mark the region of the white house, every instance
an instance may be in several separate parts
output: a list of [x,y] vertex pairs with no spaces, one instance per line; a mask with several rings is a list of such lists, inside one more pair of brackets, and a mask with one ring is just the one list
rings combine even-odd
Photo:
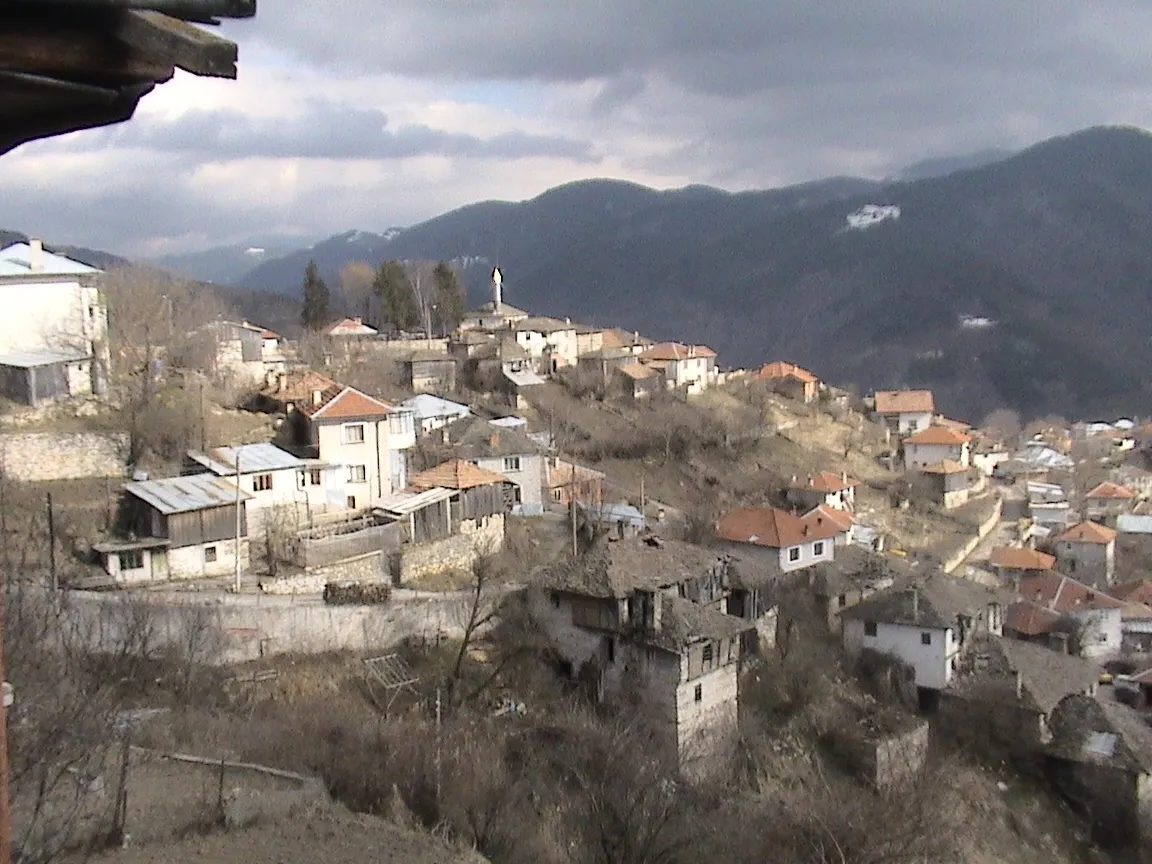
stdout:
[[699,392],[714,384],[717,378],[716,359],[716,352],[707,346],[701,345],[686,345],[674,342],[665,342],[654,345],[639,354],[638,359],[641,364],[661,370],[669,388],[685,388],[690,392]]
[[414,446],[416,435],[414,414],[371,397],[353,388],[336,385],[323,391],[317,391],[309,402],[290,404],[288,417],[297,443],[306,446],[307,455],[344,471],[345,505],[348,509],[361,509],[373,506],[408,485],[408,451]]
[[541,316],[531,316],[515,322],[511,325],[517,342],[531,358],[545,361],[545,368],[552,373],[561,368],[576,365],[578,356],[577,327],[568,319],[559,319]]
[[471,410],[467,405],[422,392],[399,403],[398,408],[412,411],[421,434],[425,434],[471,415]]
[[915,669],[915,686],[928,690],[943,690],[954,677],[960,654],[971,644],[973,637],[985,633],[1000,637],[1003,626],[1003,600],[997,592],[977,583],[936,572],[913,586],[887,589],[841,612],[844,648],[852,656],[866,649],[895,656]]
[[877,391],[874,395],[874,414],[891,429],[900,435],[904,435],[924,429],[932,424],[935,411],[933,391],[925,390],[911,390],[907,391]]
[[954,462],[966,468],[971,465],[971,437],[955,429],[943,426],[931,425],[907,437],[903,442],[905,467],[911,470],[922,470],[927,466],[946,461]]
[[235,572],[237,553],[241,570],[248,566],[249,543],[246,505],[252,496],[211,473],[193,476],[131,482],[125,485],[123,536],[94,546],[101,556],[105,571],[116,583],[135,584],[176,579],[189,579],[228,576]]
[[301,458],[272,443],[259,443],[232,447],[215,448],[205,453],[190,451],[187,456],[190,465],[201,471],[206,470],[233,485],[239,480],[241,488],[251,495],[246,504],[254,533],[273,520],[288,520],[291,527],[308,524],[311,517],[319,513],[343,509],[346,504],[345,477],[340,470],[317,459]]
[[772,567],[779,573],[786,573],[833,559],[837,536],[843,534],[843,526],[828,518],[819,509],[801,518],[780,509],[751,507],[729,511],[716,523],[715,536],[719,546]]
[[[17,243],[0,250],[0,294],[5,300],[6,314],[0,322],[0,364],[15,369],[28,369],[31,354],[43,359],[53,357],[59,386],[53,388],[52,396],[99,394],[104,392],[109,359],[107,337],[107,310],[99,286],[102,271],[69,258],[46,251],[40,241],[34,239],[27,243]],[[42,382],[48,382],[47,374],[42,372]]]
[[1070,577],[1051,571],[1023,579],[1018,590],[1019,600],[1009,608],[1004,630],[1013,637],[1033,641],[1053,642],[1053,634],[1062,634],[1062,641],[1069,638],[1063,624],[1067,620],[1075,621],[1078,628],[1078,645],[1067,645],[1069,649],[1078,648],[1079,654],[1089,658],[1101,658],[1120,652],[1122,647],[1124,602]]
[[844,473],[824,471],[804,478],[793,477],[787,493],[788,501],[808,510],[821,505],[844,511],[851,511],[855,504],[855,491],[860,482]]

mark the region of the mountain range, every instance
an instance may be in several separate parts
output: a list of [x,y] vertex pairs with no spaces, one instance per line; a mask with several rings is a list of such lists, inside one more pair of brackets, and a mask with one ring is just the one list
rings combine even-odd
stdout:
[[957,160],[927,160],[884,182],[842,177],[774,190],[733,194],[701,185],[665,192],[616,181],[587,181],[560,186],[528,201],[475,203],[414,226],[377,233],[351,230],[239,272],[233,267],[222,277],[246,288],[297,295],[306,263],[314,259],[330,281],[349,260],[453,259],[463,267],[473,303],[487,298],[490,267],[501,265],[506,301],[538,313],[643,331],[650,336],[710,344],[728,366],[751,366],[779,358],[799,362],[832,383],[868,390],[909,385],[933,388],[942,411],[974,421],[995,408],[1010,407],[1029,417],[1050,414],[1079,417],[1148,413],[1147,369],[1152,359],[1152,136],[1138,129],[1109,127],[1084,130],[1013,153],[993,151]]

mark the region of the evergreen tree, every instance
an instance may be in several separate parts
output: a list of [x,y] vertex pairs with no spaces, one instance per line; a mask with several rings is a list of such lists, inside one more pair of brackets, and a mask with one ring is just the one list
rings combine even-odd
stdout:
[[331,299],[329,289],[322,277],[319,275],[318,268],[314,260],[310,260],[306,268],[303,290],[303,305],[301,317],[302,325],[307,329],[315,331],[321,329],[331,321]]
[[393,259],[381,264],[376,274],[374,289],[379,301],[381,314],[385,323],[396,330],[405,331],[414,329],[419,323],[420,317],[411,282],[402,263]]
[[436,266],[433,273],[436,295],[436,309],[439,326],[444,334],[453,330],[460,324],[465,312],[464,295],[457,273],[448,263],[441,261]]

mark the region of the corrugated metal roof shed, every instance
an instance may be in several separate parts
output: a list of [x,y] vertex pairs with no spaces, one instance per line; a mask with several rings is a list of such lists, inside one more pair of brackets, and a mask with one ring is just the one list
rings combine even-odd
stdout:
[[45,350],[0,353],[0,366],[6,366],[20,368],[34,368],[67,363],[78,362],[91,359],[91,355],[80,352],[72,352]]
[[241,475],[281,470],[304,470],[325,464],[316,460],[302,459],[271,443],[257,443],[235,447],[221,447],[210,450],[207,454],[189,450],[188,457],[216,474],[222,476],[234,475],[236,471],[236,460],[239,453]]
[[[237,498],[237,487],[213,475],[203,474],[191,476],[131,482],[124,485],[124,491],[142,500],[165,515],[213,508],[234,504]],[[238,494],[241,501],[252,499],[252,495],[242,490]]]
[[44,250],[40,254],[41,267],[33,271],[31,262],[32,252],[29,243],[17,243],[0,250],[0,277],[33,277],[72,275],[85,275],[98,274],[102,271],[61,255]]
[[448,499],[457,494],[457,490],[440,487],[435,487],[416,493],[402,491],[394,494],[383,500],[376,507],[391,515],[405,516],[437,503]]

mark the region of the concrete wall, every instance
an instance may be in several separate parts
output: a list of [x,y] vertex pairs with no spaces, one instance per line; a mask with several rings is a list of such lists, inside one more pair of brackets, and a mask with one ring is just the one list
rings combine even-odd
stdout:
[[392,582],[388,558],[383,551],[377,551],[328,565],[309,569],[303,573],[277,579],[262,581],[261,586],[264,593],[275,595],[321,594],[328,582],[351,581],[366,583]]
[[[235,540],[227,539],[201,545],[197,545],[167,550],[168,568],[171,579],[197,579],[201,578],[233,575],[235,571]],[[243,537],[240,542],[240,564],[242,573],[249,568],[249,540]],[[211,562],[206,560],[206,551],[210,548],[216,548],[216,560]]]
[[101,477],[120,477],[126,474],[126,460],[129,448],[128,436],[120,433],[104,433],[10,432],[0,434],[0,468],[8,479],[24,482],[32,482]]
[[397,561],[396,569],[399,585],[420,577],[458,570],[470,570],[479,556],[497,552],[503,548],[505,523],[504,514],[494,514],[483,519],[478,526],[474,520],[465,520],[460,524],[461,533],[438,541],[403,546],[394,554]]
[[71,350],[92,354],[91,342],[105,340],[107,329],[106,310],[98,289],[88,283],[91,277],[55,277],[45,274],[42,279],[32,276],[25,282],[3,280],[3,293],[6,303],[6,314],[0,322],[0,353],[42,350]]

